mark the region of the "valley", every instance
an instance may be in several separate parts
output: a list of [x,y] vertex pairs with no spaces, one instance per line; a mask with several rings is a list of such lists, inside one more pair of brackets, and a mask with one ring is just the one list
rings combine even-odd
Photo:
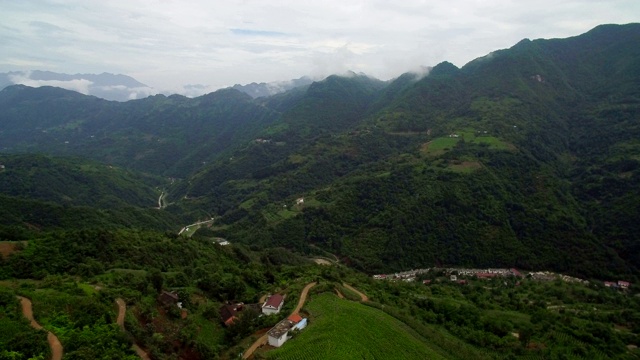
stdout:
[[[361,74],[334,75],[274,93],[262,84],[224,89],[194,98],[160,95],[124,102],[113,102],[54,87],[7,86],[0,94],[0,359],[256,359],[374,358],[439,359],[637,359],[640,355],[640,223],[640,68],[640,24],[599,26],[582,35],[566,39],[524,40],[459,67],[443,61],[422,77],[408,72],[386,82]],[[290,314],[300,314],[309,324],[278,348],[267,345],[268,331]],[[283,295],[284,302],[278,314],[261,313],[268,294]],[[34,327],[25,318],[19,299],[32,302]],[[47,334],[55,334],[60,347],[48,345]]]

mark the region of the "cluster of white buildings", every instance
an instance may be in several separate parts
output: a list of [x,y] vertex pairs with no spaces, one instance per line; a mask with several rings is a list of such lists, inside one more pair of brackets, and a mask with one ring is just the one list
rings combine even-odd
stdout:
[[616,282],[605,281],[604,284],[605,287],[614,288],[624,290],[630,289],[629,288],[631,284],[629,282],[620,280]]
[[[415,281],[418,275],[427,273],[431,271],[441,272],[449,276],[451,281],[456,281],[460,283],[466,283],[466,280],[458,280],[459,276],[475,277],[479,279],[488,279],[498,277],[507,277],[511,276],[520,277],[529,276],[532,280],[545,281],[552,281],[558,279],[570,283],[578,283],[588,285],[590,281],[571,276],[547,271],[540,271],[523,274],[514,268],[494,268],[480,269],[458,268],[439,268],[435,267],[433,268],[420,269],[388,274],[381,274],[373,275],[373,279],[380,280],[400,281],[411,282]],[[604,286],[610,288],[619,289],[624,291],[630,288],[631,284],[626,281],[618,280],[620,281],[604,281]],[[432,280],[424,280],[423,284],[430,284]]]
[[414,270],[414,269],[407,271],[390,274],[383,274],[373,275],[373,278],[377,280],[391,280],[395,281],[399,280],[408,281],[414,281],[417,276],[421,274],[427,273],[430,271],[430,267],[426,269],[420,269]]
[[401,280],[407,282],[415,281],[415,278],[419,275],[427,273],[431,271],[441,271],[448,275],[467,276],[475,276],[479,278],[505,277],[510,276],[523,277],[523,275],[517,270],[513,268],[508,269],[504,268],[475,269],[459,268],[427,268],[425,269],[420,269],[390,274],[383,274],[373,275],[373,278],[379,280],[389,280],[394,281]]

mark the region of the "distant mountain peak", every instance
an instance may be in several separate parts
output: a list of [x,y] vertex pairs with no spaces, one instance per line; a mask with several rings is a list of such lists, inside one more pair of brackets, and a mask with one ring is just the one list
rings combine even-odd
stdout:
[[5,73],[0,73],[0,89],[13,85],[21,84],[31,87],[52,86],[78,92],[87,95],[91,95],[108,100],[117,101],[125,101],[142,98],[156,94],[156,90],[140,82],[129,76],[121,74],[113,74],[104,72],[100,74],[68,74],[37,70],[31,71],[17,71]]
[[304,76],[299,78],[286,81],[280,81],[265,83],[266,82],[258,83],[254,82],[249,84],[243,85],[237,84],[231,87],[231,88],[247,94],[253,98],[266,97],[285,92],[298,87],[310,85],[314,80],[308,76]]

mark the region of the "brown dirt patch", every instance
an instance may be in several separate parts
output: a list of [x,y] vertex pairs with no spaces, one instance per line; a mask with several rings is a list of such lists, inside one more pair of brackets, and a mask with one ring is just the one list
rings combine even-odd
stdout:
[[0,242],[0,255],[4,258],[5,258],[14,253],[20,251],[17,246],[20,244],[26,245],[27,243],[26,241],[24,242],[7,241],[4,241]]
[[429,153],[428,152],[429,146],[431,143],[431,141],[424,143],[420,146],[420,153],[425,154]]

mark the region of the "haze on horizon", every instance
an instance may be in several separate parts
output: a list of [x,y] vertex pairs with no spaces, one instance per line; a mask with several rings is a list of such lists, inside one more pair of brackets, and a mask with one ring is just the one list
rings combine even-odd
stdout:
[[541,0],[534,2],[465,0],[444,2],[410,0],[394,3],[383,1],[329,1],[309,3],[287,0],[274,2],[245,0],[222,3],[200,0],[184,2],[171,0],[111,1],[50,0],[20,1],[0,0],[2,11],[0,15],[0,72],[35,70],[45,70],[64,73],[117,73],[129,75],[159,91],[185,94],[194,89],[204,93],[235,84],[286,80],[308,75],[318,77],[349,71],[361,72],[385,80],[395,77],[404,72],[449,61],[459,66],[497,49],[508,48],[524,38],[562,38],[581,34],[600,24],[638,22],[640,12],[640,2],[633,0],[600,1],[592,0],[553,1]]

